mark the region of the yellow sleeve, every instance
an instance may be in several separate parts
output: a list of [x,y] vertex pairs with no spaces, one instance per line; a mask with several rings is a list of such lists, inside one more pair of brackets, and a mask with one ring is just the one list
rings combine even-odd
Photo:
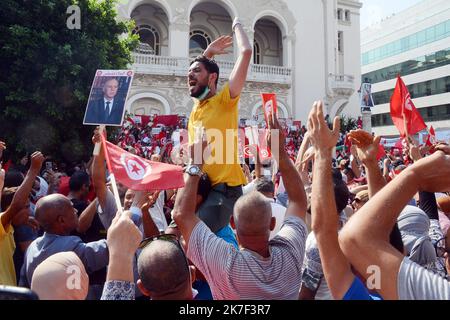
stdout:
[[8,235],[13,232],[14,229],[13,228],[11,224],[5,229],[2,223],[0,221],[0,238],[2,238]]
[[231,98],[229,88],[229,82],[226,82],[223,88],[220,93],[221,101],[221,102],[223,106],[228,108],[232,107],[233,108],[237,108],[240,97],[240,95],[234,98]]

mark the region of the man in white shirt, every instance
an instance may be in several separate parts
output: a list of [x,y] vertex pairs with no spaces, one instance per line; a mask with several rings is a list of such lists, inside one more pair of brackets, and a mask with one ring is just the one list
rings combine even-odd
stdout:
[[270,203],[272,211],[272,215],[275,219],[275,228],[271,231],[270,235],[269,240],[273,239],[278,232],[281,228],[285,218],[286,208],[279,204],[275,202],[274,197],[275,186],[274,186],[273,182],[266,177],[262,177],[255,180],[255,190],[261,193],[271,201]]

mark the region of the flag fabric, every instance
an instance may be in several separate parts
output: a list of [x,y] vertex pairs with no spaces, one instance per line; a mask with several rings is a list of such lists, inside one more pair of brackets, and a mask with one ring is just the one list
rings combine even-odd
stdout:
[[113,173],[116,179],[130,189],[140,191],[162,190],[173,189],[184,187],[183,170],[180,166],[172,165],[163,163],[150,161],[130,153],[107,141],[102,134],[102,141],[109,170]]
[[435,131],[433,127],[431,125],[430,127],[428,137],[427,136],[426,146],[431,146],[437,142],[436,137]]
[[167,126],[176,126],[178,123],[179,119],[178,115],[158,115],[154,118],[154,122],[153,125],[155,126],[159,124],[161,124]]
[[[408,135],[413,135],[427,127],[422,118],[420,114],[414,105],[409,92],[406,86],[400,76],[398,76],[396,86],[390,102],[390,113],[394,124],[400,132],[401,137],[405,137]],[[405,121],[406,123],[406,129],[405,126]]]
[[377,161],[378,161],[386,155],[385,149],[384,148],[382,144],[380,142],[378,146]]
[[274,93],[261,93],[262,101],[262,105],[264,113],[265,120],[268,127],[268,117],[271,112],[275,118],[276,115],[277,117],[277,107],[276,94]]

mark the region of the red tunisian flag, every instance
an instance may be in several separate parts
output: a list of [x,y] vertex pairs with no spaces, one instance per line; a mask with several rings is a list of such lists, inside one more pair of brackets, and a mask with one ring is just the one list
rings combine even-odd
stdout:
[[268,127],[268,117],[271,112],[275,118],[277,115],[277,105],[276,94],[274,93],[261,93],[262,101],[262,106],[264,113],[265,120]]
[[436,137],[434,128],[431,126],[430,125],[429,134],[427,138],[426,145],[427,146],[431,146],[436,143]]
[[183,170],[181,167],[158,162],[150,161],[134,155],[107,141],[102,134],[102,140],[109,169],[114,175],[116,179],[130,189],[141,191],[175,189],[184,187]]
[[[406,86],[400,76],[398,76],[396,86],[390,102],[390,111],[392,119],[394,124],[400,132],[401,137],[406,137],[406,135],[413,135],[427,127],[424,121],[412,102],[410,94]],[[406,129],[405,126],[405,121],[406,123]]]

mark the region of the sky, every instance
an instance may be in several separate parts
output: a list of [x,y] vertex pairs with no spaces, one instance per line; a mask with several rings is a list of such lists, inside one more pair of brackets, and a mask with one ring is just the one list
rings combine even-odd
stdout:
[[392,14],[400,12],[422,1],[427,1],[425,0],[360,0],[363,4],[361,11],[361,30],[371,25],[380,21],[384,18],[391,16]]

